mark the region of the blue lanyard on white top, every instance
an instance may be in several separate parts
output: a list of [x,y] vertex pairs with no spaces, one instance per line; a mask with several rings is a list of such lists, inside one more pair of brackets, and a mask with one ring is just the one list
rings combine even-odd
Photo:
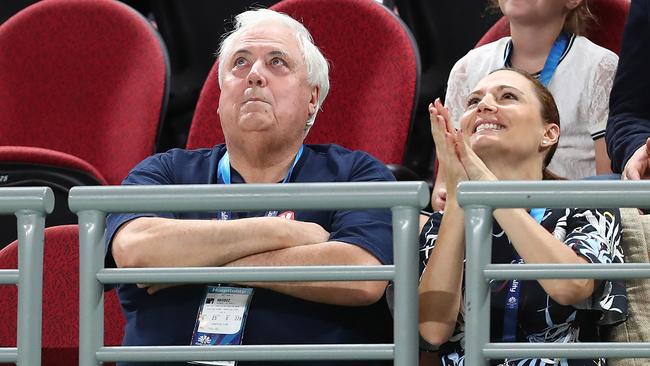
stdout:
[[[219,160],[218,165],[218,180],[221,180],[222,183],[227,185],[231,183],[231,173],[230,168],[229,155],[227,150],[223,157]],[[301,146],[285,178],[283,179],[282,183],[287,183],[290,179],[292,175],[294,169],[302,154],[304,149],[304,145]],[[220,220],[228,220],[232,216],[230,212],[224,211],[220,211]],[[277,216],[278,212],[277,210],[272,210],[266,212],[264,216],[270,217]]]
[[[503,333],[503,342],[514,342],[516,339],[516,335],[518,315],[518,310],[520,297],[521,285],[518,279],[513,279],[509,281],[508,292],[506,293],[504,310]],[[532,208],[530,214],[538,224],[541,224],[545,212],[545,208]],[[523,261],[519,255],[516,255],[514,262],[522,265]]]
[[[547,58],[538,79],[545,87],[547,87],[567,48],[569,41],[569,37],[567,33],[561,32],[555,41]],[[504,60],[504,64],[508,64],[512,49],[511,41],[507,48]]]

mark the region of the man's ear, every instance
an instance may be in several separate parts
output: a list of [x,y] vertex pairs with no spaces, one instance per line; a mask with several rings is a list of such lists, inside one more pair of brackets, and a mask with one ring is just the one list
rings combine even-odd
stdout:
[[309,114],[311,117],[317,111],[320,92],[320,88],[318,86],[314,86],[311,91],[310,96],[308,108]]
[[544,134],[542,138],[541,145],[544,148],[557,144],[560,134],[560,127],[555,123],[549,123],[544,126],[545,130]]

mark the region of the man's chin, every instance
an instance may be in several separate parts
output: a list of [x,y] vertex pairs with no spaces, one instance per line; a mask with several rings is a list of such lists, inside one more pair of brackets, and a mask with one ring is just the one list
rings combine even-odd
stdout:
[[261,132],[268,131],[272,129],[274,125],[274,121],[264,118],[243,118],[239,120],[238,126],[241,131],[252,132]]

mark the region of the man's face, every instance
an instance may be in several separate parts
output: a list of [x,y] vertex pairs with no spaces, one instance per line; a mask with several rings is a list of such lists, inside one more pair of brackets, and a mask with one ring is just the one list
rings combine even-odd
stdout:
[[284,145],[303,141],[305,125],[310,115],[316,111],[318,88],[309,86],[307,79],[306,67],[296,39],[288,27],[275,23],[269,23],[246,31],[237,38],[229,54],[223,55],[225,64],[218,111],[226,140],[236,143],[255,143],[261,140]]

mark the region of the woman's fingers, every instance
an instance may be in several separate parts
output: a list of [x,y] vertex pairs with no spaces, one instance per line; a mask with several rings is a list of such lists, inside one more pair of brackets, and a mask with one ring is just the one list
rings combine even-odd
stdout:
[[459,131],[454,134],[455,145],[457,146],[457,149],[460,161],[464,164],[469,160],[467,148],[468,149],[467,145],[464,139],[463,139],[461,131]]
[[455,133],[448,130],[449,121],[440,113],[446,111],[438,98],[433,103],[429,105],[431,128],[432,133],[435,144],[437,157],[441,165],[445,166],[445,175],[449,175],[449,179],[456,182],[460,179],[467,179],[466,174],[459,159],[456,144]]
[[437,111],[433,103],[430,103],[429,106],[430,121],[431,127],[432,137],[433,135],[434,139],[438,136],[435,135],[438,133],[438,128],[437,123],[438,125],[438,118],[437,120],[438,115]]
[[438,114],[442,116],[445,122],[445,128],[449,133],[453,133],[455,130],[451,117],[447,108],[443,106],[442,102],[441,102],[439,97],[435,101],[434,106],[435,106],[438,113]]
[[455,133],[454,139],[458,150],[458,155],[461,163],[467,175],[470,180],[496,180],[496,178],[483,162],[470,147],[468,142],[461,130]]
[[446,131],[444,118],[438,114],[437,119],[437,124],[438,132],[442,141],[441,146],[444,150],[444,153],[448,156],[455,156],[455,144],[454,140],[453,135]]
[[437,113],[436,107],[430,104],[429,113],[430,111],[430,119],[432,136],[436,145],[437,151],[439,146],[444,143],[444,138],[446,131],[443,118]]

